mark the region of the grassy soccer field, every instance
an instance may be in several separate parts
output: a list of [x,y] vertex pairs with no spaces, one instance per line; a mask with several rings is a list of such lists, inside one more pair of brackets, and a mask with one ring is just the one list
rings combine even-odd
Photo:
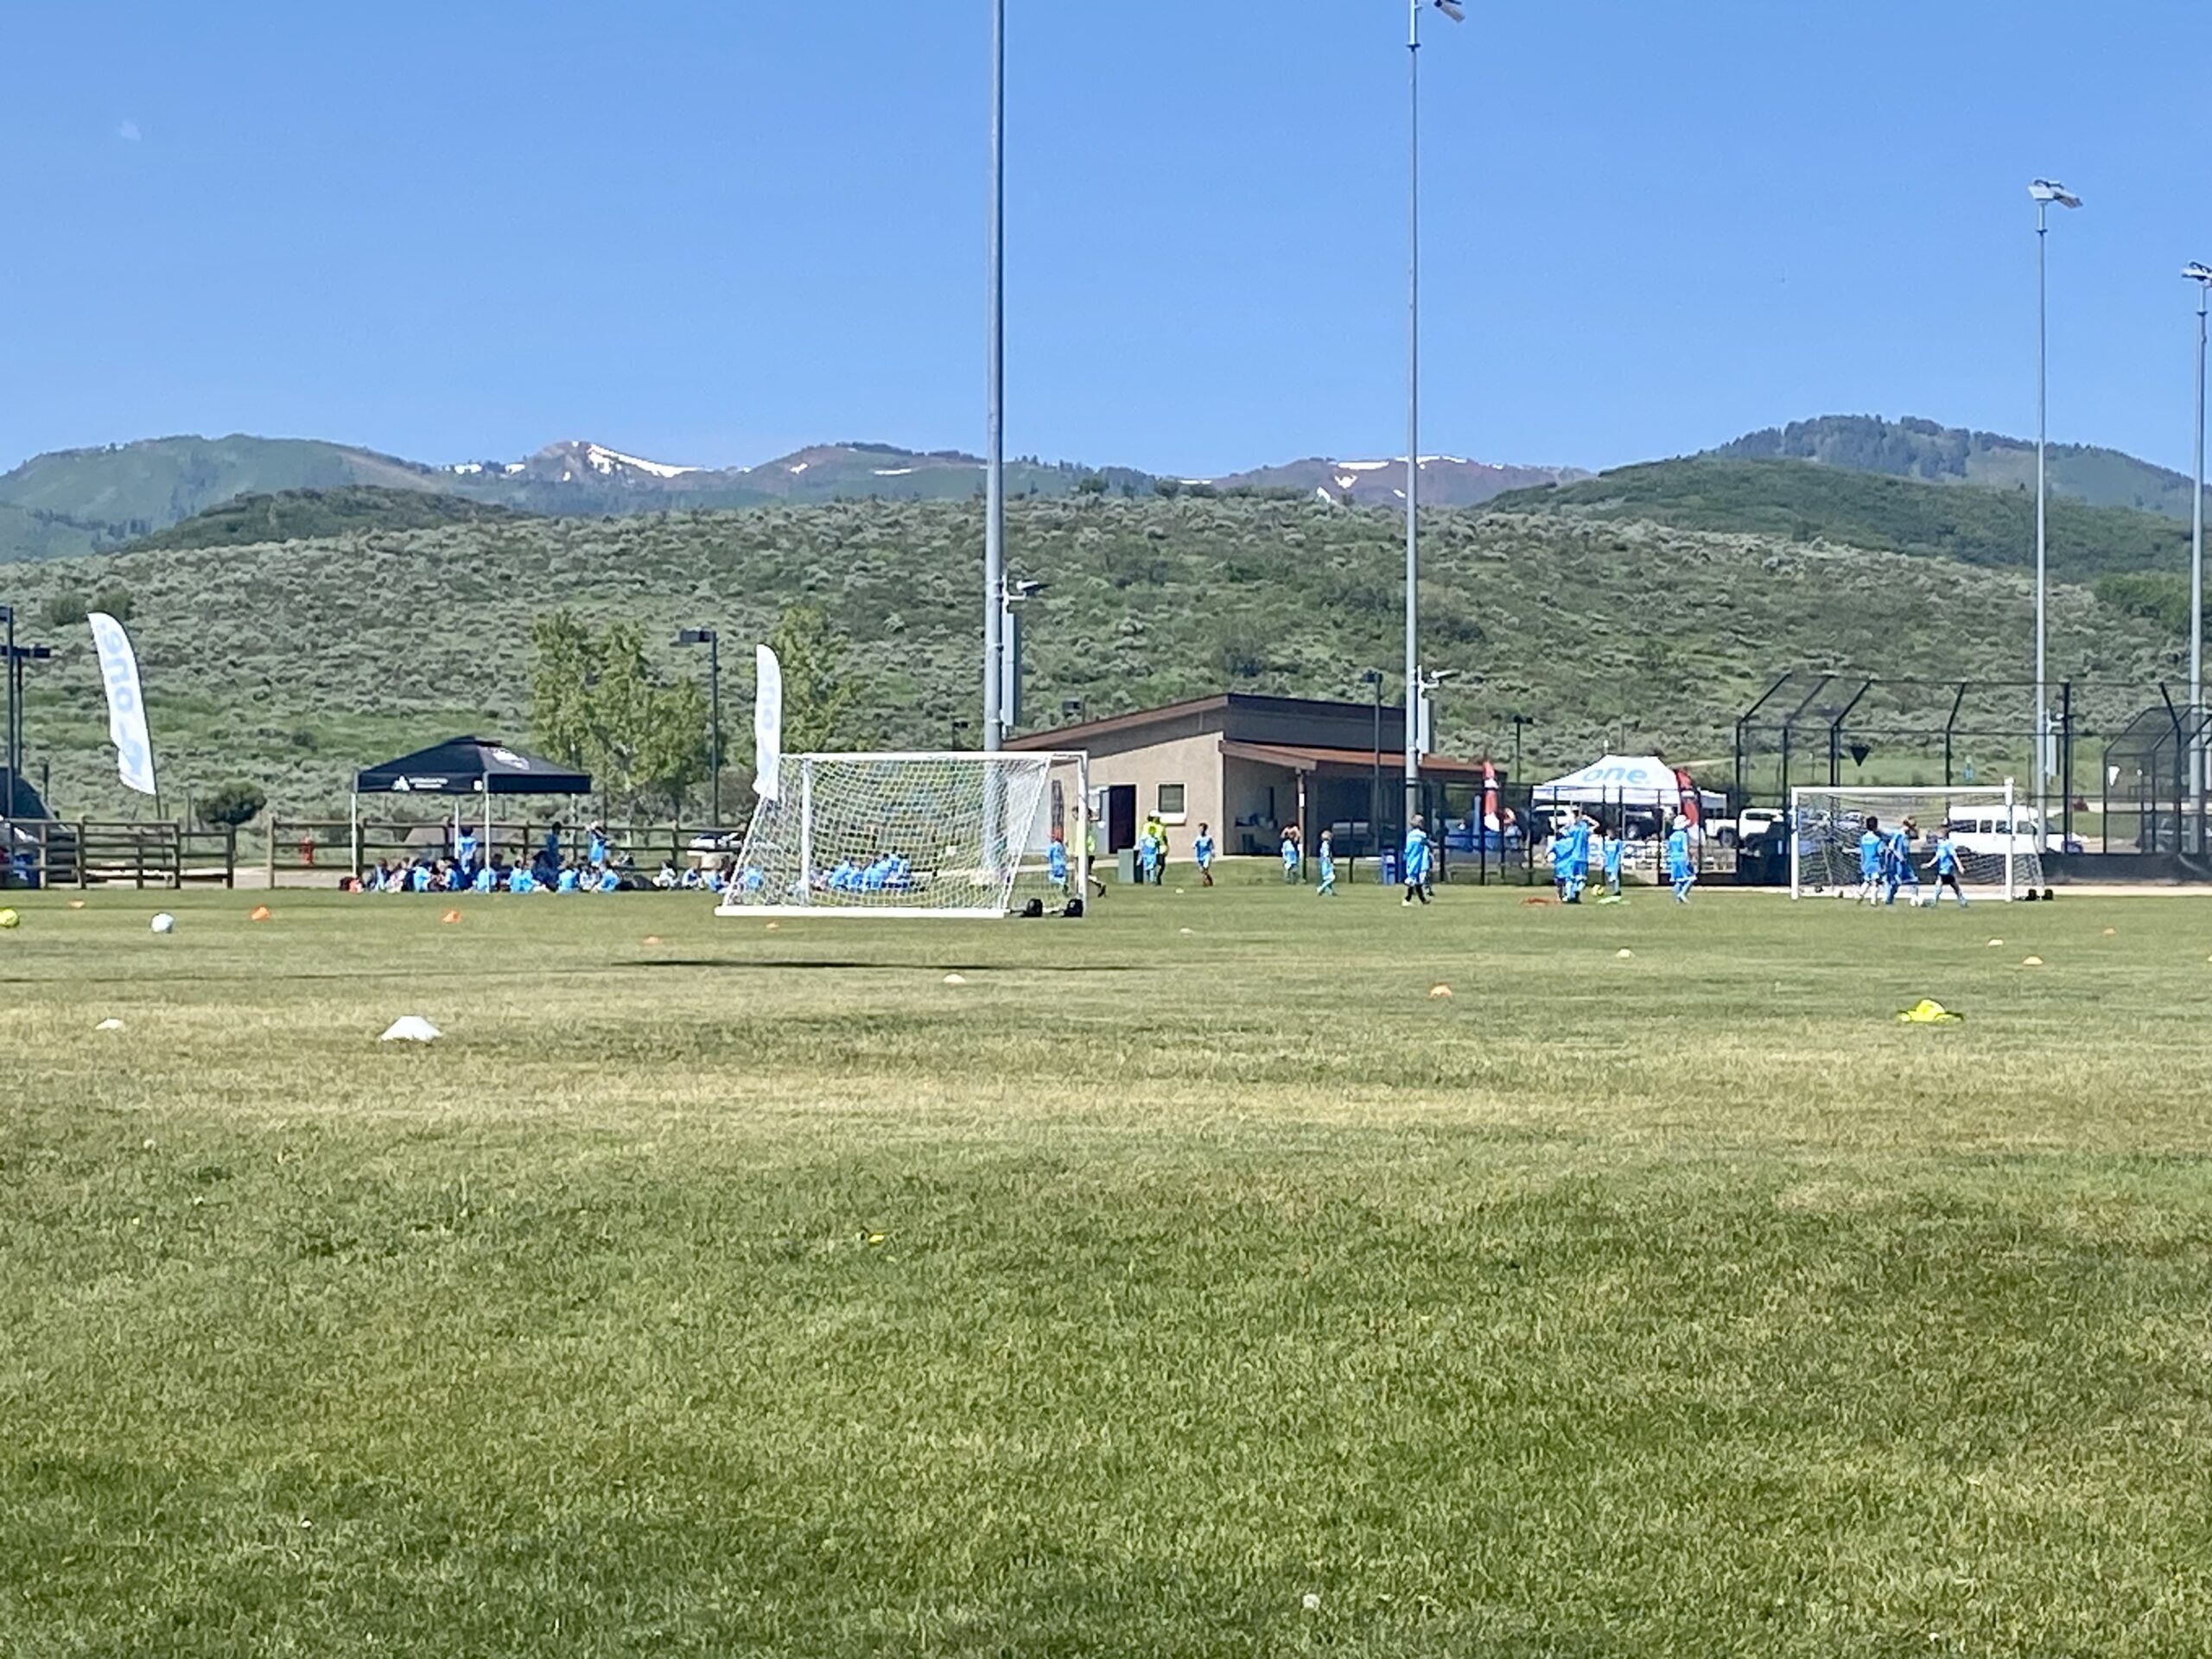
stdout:
[[[249,895],[20,897],[0,946],[0,1652],[14,1656],[977,1654],[1286,1655],[2201,1655],[2212,1622],[2212,904],[2157,898],[1891,913],[1727,893],[1566,912],[1466,891],[1412,914],[1361,887],[1333,901],[1262,887],[1111,894],[1090,924],[719,923],[693,898],[463,901],[279,894],[259,925]],[[1959,1026],[1901,1027],[1893,1012],[1929,995],[1967,1014]],[[448,1033],[427,1049],[374,1040],[410,1012]]]

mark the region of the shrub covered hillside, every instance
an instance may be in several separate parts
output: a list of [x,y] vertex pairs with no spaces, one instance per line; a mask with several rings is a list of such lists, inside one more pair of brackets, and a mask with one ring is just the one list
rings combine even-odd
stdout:
[[[976,740],[982,515],[974,503],[795,505],[631,519],[492,522],[260,545],[100,556],[25,568],[15,585],[27,615],[94,589],[128,590],[161,763],[172,788],[252,779],[287,812],[340,804],[353,766],[466,729],[527,741],[527,630],[534,615],[568,607],[588,620],[635,620],[657,643],[686,625],[723,630],[726,720],[734,759],[749,727],[750,644],[793,601],[818,602],[851,641],[876,739],[899,745],[972,745]],[[1600,743],[1651,744],[1679,757],[1726,754],[1735,715],[1779,669],[1833,662],[1898,676],[2009,673],[2028,651],[2031,594],[2021,574],[1936,558],[1657,526],[1560,511],[1437,512],[1424,521],[1423,632],[1431,663],[1461,671],[1439,707],[1443,745],[1455,753],[1509,750],[1510,712],[1532,714],[1529,766],[1585,760]],[[1017,502],[1009,509],[1009,569],[1050,584],[1027,613],[1029,724],[1052,723],[1066,698],[1097,715],[1227,688],[1363,699],[1361,671],[1400,660],[1402,542],[1392,513],[1307,504],[1186,497],[1171,501],[1100,498]],[[36,671],[29,723],[32,775],[48,760],[65,812],[118,809],[90,642],[74,628],[52,636],[66,651]],[[2114,680],[2171,671],[2172,646],[2158,623],[2061,586],[2051,616],[2055,672]],[[666,648],[662,672],[704,676],[705,653]]]

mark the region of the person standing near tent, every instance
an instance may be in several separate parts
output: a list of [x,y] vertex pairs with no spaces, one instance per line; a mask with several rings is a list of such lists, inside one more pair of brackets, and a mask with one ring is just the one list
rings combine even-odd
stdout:
[[1417,900],[1425,906],[1432,901],[1431,871],[1432,849],[1422,814],[1413,816],[1404,840],[1402,861],[1405,892],[1401,904],[1410,906]]
[[1617,826],[1604,836],[1601,844],[1601,853],[1606,892],[1600,903],[1618,902],[1622,897],[1622,868],[1624,852],[1624,836]]
[[1672,828],[1665,844],[1665,853],[1675,902],[1687,905],[1695,880],[1695,872],[1692,861],[1689,844],[1689,821],[1686,816],[1678,813],[1672,821]]
[[1567,821],[1555,840],[1554,852],[1554,876],[1563,904],[1580,904],[1587,879],[1591,830],[1590,822],[1577,806],[1568,806]]

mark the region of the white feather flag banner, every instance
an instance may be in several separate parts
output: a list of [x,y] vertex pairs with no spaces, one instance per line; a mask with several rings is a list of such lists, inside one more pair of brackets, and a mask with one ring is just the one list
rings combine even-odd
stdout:
[[779,798],[783,715],[783,682],[779,661],[772,649],[765,644],[757,647],[756,664],[757,684],[754,718],[755,760],[755,791],[762,799],[772,802]]
[[126,787],[149,795],[156,794],[153,755],[136,655],[124,628],[112,615],[94,612],[88,618],[101,668],[109,707],[111,738],[117,750],[119,778]]

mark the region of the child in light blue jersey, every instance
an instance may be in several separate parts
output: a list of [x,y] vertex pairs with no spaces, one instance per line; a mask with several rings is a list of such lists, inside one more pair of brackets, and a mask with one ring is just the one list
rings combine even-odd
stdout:
[[1587,879],[1591,824],[1577,808],[1569,808],[1567,822],[1555,842],[1554,857],[1555,880],[1563,903],[1580,904]]
[[1330,896],[1335,893],[1335,868],[1332,831],[1325,829],[1321,834],[1318,847],[1319,880],[1317,889],[1317,896]]
[[1287,884],[1294,884],[1299,880],[1301,854],[1299,831],[1296,825],[1288,825],[1282,830],[1280,850],[1284,880]]
[[1677,815],[1673,821],[1671,831],[1666,842],[1665,851],[1674,899],[1678,903],[1687,904],[1695,880],[1695,871],[1692,861],[1687,817]]
[[1201,823],[1192,845],[1192,855],[1203,885],[1209,887],[1214,885],[1211,871],[1217,855],[1217,846],[1208,824]]
[[1622,869],[1624,853],[1624,837],[1616,830],[1605,836],[1602,844],[1602,858],[1606,893],[1601,903],[1619,902],[1622,897]]
[[1138,849],[1141,880],[1144,885],[1156,884],[1162,849],[1160,842],[1148,828],[1141,838]]
[[1432,848],[1422,815],[1414,815],[1406,834],[1403,849],[1403,875],[1405,891],[1402,904],[1410,906],[1417,900],[1425,906],[1432,901]]
[[1869,904],[1876,903],[1879,898],[1885,845],[1878,816],[1869,814],[1865,819],[1859,842],[1859,901]]
[[1910,886],[1914,900],[1918,900],[1919,890],[1916,870],[1912,861],[1911,842],[1916,826],[1913,819],[1908,816],[1886,838],[1885,848],[1885,904],[1894,905],[1901,886]]
[[1062,835],[1055,830],[1048,844],[1047,854],[1048,877],[1054,888],[1064,894],[1067,890],[1069,874],[1068,855]]
[[1936,877],[1937,887],[1936,899],[1939,903],[1942,892],[1947,889],[1954,894],[1961,908],[1966,907],[1968,902],[1960,881],[1959,854],[1950,827],[1947,823],[1939,833],[1931,867]]

